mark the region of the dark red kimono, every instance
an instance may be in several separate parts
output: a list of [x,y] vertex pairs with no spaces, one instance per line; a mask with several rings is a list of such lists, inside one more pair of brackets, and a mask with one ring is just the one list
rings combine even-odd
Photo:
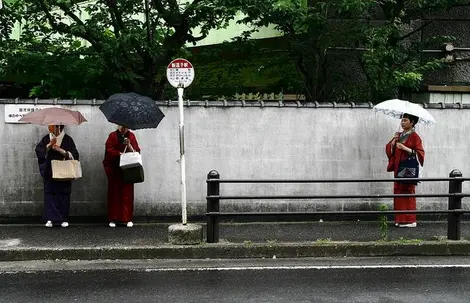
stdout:
[[[123,183],[122,172],[119,166],[120,155],[125,149],[126,145],[123,141],[124,137],[128,138],[134,150],[140,153],[140,148],[135,136],[131,131],[127,131],[123,137],[118,130],[109,134],[108,138],[105,145],[106,149],[103,164],[108,180],[108,218],[109,222],[121,222],[125,223],[132,221],[133,215],[134,193],[134,184]],[[130,150],[126,150],[126,152],[131,152]]]
[[[409,153],[400,149],[399,149],[394,145],[392,145],[392,139],[386,146],[386,153],[389,160],[387,171],[394,172],[394,176],[396,176],[398,171],[400,161],[408,159]],[[423,165],[424,161],[425,153],[420,136],[416,132],[412,131],[409,135],[404,136],[401,132],[399,141],[407,147],[413,150],[416,154],[420,164]],[[398,198],[394,198],[394,210],[416,210],[416,197],[400,197]],[[394,182],[394,194],[415,194],[415,189],[416,185]],[[412,223],[416,222],[416,214],[395,214],[395,223],[402,224]]]

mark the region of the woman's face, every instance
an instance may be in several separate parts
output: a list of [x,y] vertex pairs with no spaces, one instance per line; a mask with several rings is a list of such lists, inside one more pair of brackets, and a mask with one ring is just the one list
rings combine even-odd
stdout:
[[48,128],[49,132],[57,136],[58,135],[60,134],[60,130],[58,126],[54,125],[48,125]]
[[406,131],[412,128],[413,126],[413,122],[411,122],[409,118],[402,118],[401,123],[401,127]]
[[118,128],[118,129],[121,134],[125,134],[128,130],[128,128],[124,126],[119,125]]

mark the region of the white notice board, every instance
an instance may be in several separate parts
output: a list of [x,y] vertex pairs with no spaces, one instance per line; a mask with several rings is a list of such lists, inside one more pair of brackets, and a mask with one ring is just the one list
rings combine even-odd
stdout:
[[5,107],[5,123],[17,123],[22,124],[25,122],[19,122],[19,118],[20,120],[25,114],[42,109],[52,107],[59,107],[61,106],[49,105],[44,105],[24,104],[6,104]]

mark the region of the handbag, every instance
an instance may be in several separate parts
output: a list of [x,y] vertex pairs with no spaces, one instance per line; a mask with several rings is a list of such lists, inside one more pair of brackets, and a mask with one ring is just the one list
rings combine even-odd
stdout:
[[140,183],[144,182],[144,171],[142,166],[137,166],[129,168],[121,169],[123,182],[129,184]]
[[[398,178],[419,178],[420,174],[420,164],[415,155],[411,155],[406,159],[401,161],[399,164],[397,173],[395,177]],[[419,183],[419,181],[409,180],[411,181],[399,181],[399,183],[409,184],[413,184],[415,185]]]
[[127,168],[142,166],[142,158],[140,153],[136,152],[132,152],[126,153],[127,145],[124,150],[123,154],[120,155],[120,161],[119,166],[124,169]]
[[52,175],[52,179],[59,181],[69,181],[78,179],[82,177],[82,171],[80,161],[73,159],[73,155],[70,160],[65,160],[65,158],[62,160],[51,160]]

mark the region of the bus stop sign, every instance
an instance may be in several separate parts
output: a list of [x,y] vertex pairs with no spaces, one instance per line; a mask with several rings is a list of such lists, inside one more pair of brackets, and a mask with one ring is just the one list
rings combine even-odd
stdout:
[[173,87],[178,88],[185,88],[189,86],[193,82],[195,74],[193,66],[188,60],[179,58],[170,62],[167,68],[167,78],[169,82]]

